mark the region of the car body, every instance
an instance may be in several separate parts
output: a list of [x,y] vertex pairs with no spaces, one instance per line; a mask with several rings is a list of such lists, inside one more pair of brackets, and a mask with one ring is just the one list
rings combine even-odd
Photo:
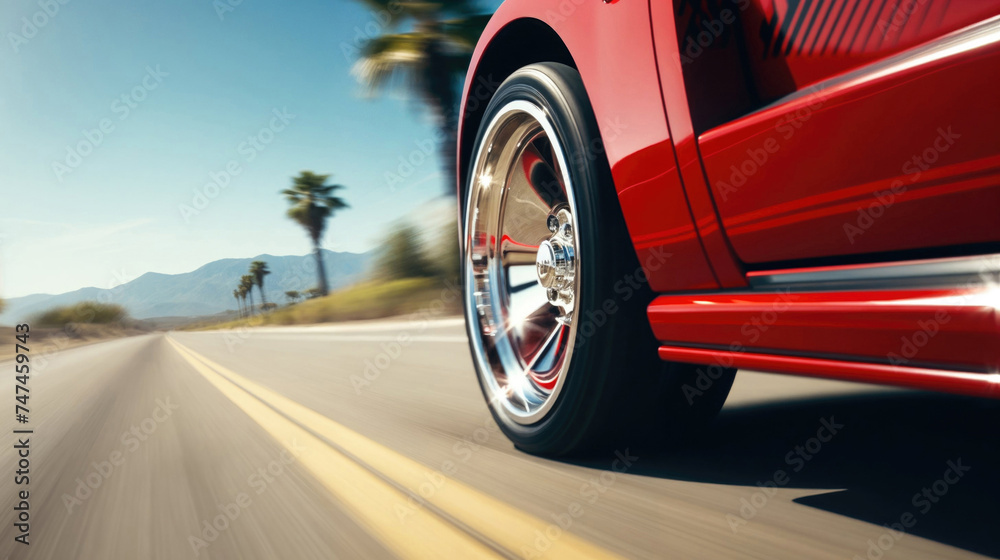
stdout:
[[497,85],[521,67],[548,61],[577,70],[600,131],[600,140],[632,246],[653,294],[645,313],[664,360],[723,368],[741,368],[914,387],[980,396],[1000,397],[1000,99],[1000,1],[873,0],[506,0],[489,23],[475,51],[463,95],[458,154],[459,200],[466,200],[484,109]]

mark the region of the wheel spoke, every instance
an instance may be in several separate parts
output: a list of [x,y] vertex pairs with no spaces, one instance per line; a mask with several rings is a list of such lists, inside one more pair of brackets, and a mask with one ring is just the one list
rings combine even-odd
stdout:
[[517,301],[518,305],[516,310],[512,304],[510,308],[511,313],[508,317],[505,333],[508,334],[514,333],[518,334],[537,325],[543,324],[548,317],[555,317],[552,313],[552,305],[545,299],[532,298],[530,296],[523,296],[522,301]]
[[528,361],[544,344],[547,339],[558,326],[555,314],[547,310],[544,314],[540,314],[530,317],[522,324],[520,328],[512,333],[518,345],[518,353],[522,360]]
[[561,167],[553,145],[549,142],[549,156],[550,158],[549,163],[557,180],[563,189],[565,189],[563,182],[562,168]]
[[558,204],[566,201],[557,159],[551,143],[542,135],[530,144],[525,153],[531,154],[532,164],[528,175],[536,193],[545,202],[550,212]]
[[538,282],[536,270],[533,262],[529,265],[510,266],[505,269],[509,315],[522,320],[533,312],[546,301],[545,294]]
[[517,294],[529,289],[534,288],[539,286],[536,280],[531,280],[517,285],[511,285],[509,289],[511,294]]
[[516,242],[510,237],[506,235],[501,239],[500,248],[501,261],[505,266],[528,265],[534,266],[539,245],[537,244],[524,244]]
[[525,148],[511,171],[509,178],[503,217],[504,241],[509,240],[512,245],[524,247],[533,247],[536,252],[538,244],[550,234],[545,222],[554,205],[562,201],[561,186],[552,168],[539,152],[534,141]]
[[[560,347],[559,343],[566,328],[565,324],[557,321],[554,326],[539,346],[525,368],[525,372],[538,372],[537,368],[540,363],[547,359],[552,357],[553,355]],[[542,371],[548,371],[547,369]]]

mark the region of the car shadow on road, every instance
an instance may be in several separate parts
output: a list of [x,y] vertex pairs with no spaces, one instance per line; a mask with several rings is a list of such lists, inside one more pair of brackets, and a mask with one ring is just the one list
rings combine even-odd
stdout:
[[[1000,459],[1000,402],[935,394],[905,392],[804,400],[725,409],[707,433],[679,449],[663,450],[644,456],[629,470],[630,474],[709,483],[751,486],[772,484],[788,488],[817,489],[817,493],[800,498],[794,502],[872,523],[872,541],[889,531],[883,525],[904,525],[905,532],[993,557],[1000,556],[1000,541],[997,537]],[[870,543],[857,543],[862,558]],[[743,505],[734,502],[734,514]],[[881,542],[888,545],[891,534]],[[748,490],[747,500],[756,492]]]

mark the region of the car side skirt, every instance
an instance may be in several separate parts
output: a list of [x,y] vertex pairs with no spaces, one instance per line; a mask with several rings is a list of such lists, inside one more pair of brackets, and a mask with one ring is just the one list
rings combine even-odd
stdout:
[[754,275],[758,290],[704,294],[661,295],[647,309],[654,334],[661,343],[660,357],[667,360],[897,385],[986,396],[1000,396],[1000,256],[931,260],[884,265],[825,267],[812,270],[766,271]]
[[824,359],[748,352],[737,353],[725,351],[669,346],[660,346],[659,355],[663,360],[709,365],[717,364],[721,366],[859,382],[897,386],[980,397],[1000,398],[1000,374],[977,374],[965,372]]

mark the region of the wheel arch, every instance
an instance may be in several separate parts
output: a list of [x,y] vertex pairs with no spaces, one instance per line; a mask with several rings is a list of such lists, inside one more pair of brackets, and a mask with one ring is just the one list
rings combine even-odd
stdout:
[[[458,168],[457,172],[459,200],[464,198],[475,139],[486,108],[500,84],[518,69],[531,64],[543,62],[556,62],[578,69],[568,48],[556,31],[544,22],[534,18],[519,18],[502,27],[491,39],[467,77],[467,88],[463,100],[459,139]],[[530,37],[531,41],[524,41],[523,37]]]
[[474,52],[464,87],[458,133],[456,170],[459,218],[461,223],[466,183],[473,156],[474,143],[485,107],[502,80],[522,66],[539,62],[559,62],[578,70],[600,130],[601,145],[594,148],[608,161],[618,200],[638,257],[652,290],[659,292],[715,288],[719,286],[700,241],[681,180],[665,110],[653,40],[648,2],[598,2],[594,0],[505,0],[487,25]]

